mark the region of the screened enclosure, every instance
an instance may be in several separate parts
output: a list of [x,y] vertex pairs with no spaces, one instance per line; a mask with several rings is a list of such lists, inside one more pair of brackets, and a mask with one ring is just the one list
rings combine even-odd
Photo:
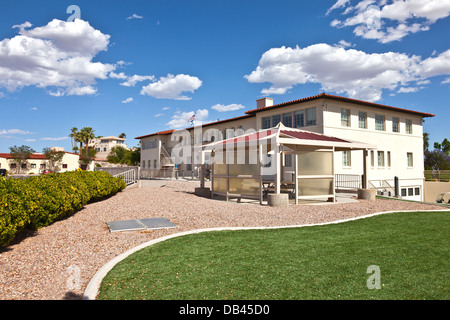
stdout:
[[[287,128],[280,123],[277,127],[250,133],[241,137],[228,139],[204,146],[211,151],[212,159],[212,196],[219,195],[225,196],[226,200],[233,198],[259,199],[262,205],[264,195],[271,193],[289,193],[290,199],[294,199],[296,204],[301,200],[322,199],[335,202],[335,188],[334,155],[335,151],[352,150],[365,150],[377,148],[368,144],[340,139],[297,129]],[[294,170],[286,174],[287,161]],[[366,168],[366,157],[364,157],[364,168]],[[285,156],[289,155],[289,162]],[[270,159],[269,164],[266,159]]]

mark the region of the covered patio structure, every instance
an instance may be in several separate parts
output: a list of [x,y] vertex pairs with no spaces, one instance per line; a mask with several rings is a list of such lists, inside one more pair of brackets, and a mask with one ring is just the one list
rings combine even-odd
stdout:
[[[203,153],[211,152],[211,197],[218,196],[224,196],[227,201],[231,198],[246,199],[257,199],[261,204],[266,196],[269,205],[278,206],[288,205],[290,199],[294,199],[296,205],[302,200],[319,199],[336,202],[334,153],[338,151],[360,150],[364,153],[363,162],[362,188],[367,189],[367,150],[376,148],[376,146],[361,142],[351,141],[303,130],[286,127],[280,123],[276,127],[249,133],[209,144],[203,147]],[[285,155],[290,155],[293,162],[291,166],[294,170],[287,172],[285,162]],[[201,181],[203,187],[205,181]]]

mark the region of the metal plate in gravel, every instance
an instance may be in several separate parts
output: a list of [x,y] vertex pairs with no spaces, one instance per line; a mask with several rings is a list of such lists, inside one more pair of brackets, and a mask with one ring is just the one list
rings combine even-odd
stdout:
[[139,219],[139,220],[142,224],[146,226],[147,229],[152,229],[171,228],[176,227],[176,224],[165,218],[151,218],[149,219]]
[[144,225],[137,220],[128,220],[124,221],[118,221],[108,222],[107,224],[110,230],[110,232],[127,231],[132,231],[145,230],[146,228]]
[[134,220],[118,221],[108,222],[107,224],[111,232],[130,231],[134,231],[154,229],[171,228],[176,227],[176,224],[165,218],[152,218],[148,219],[140,219]]

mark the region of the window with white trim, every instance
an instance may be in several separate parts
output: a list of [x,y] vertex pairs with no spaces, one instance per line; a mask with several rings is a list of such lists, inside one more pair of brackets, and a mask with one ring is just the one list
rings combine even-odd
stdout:
[[342,159],[343,167],[351,167],[351,151],[343,151],[342,154],[343,158]]
[[407,166],[411,168],[412,166],[413,168],[413,153],[409,152],[407,154]]
[[350,117],[350,109],[341,109],[341,126],[349,127],[351,126]]

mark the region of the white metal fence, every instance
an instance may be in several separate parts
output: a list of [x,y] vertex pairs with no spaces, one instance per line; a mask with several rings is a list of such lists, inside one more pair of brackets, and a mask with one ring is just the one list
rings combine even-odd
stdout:
[[132,170],[125,171],[118,174],[114,175],[114,177],[119,177],[123,179],[127,186],[132,184],[136,183],[137,179],[136,171],[132,169]]

